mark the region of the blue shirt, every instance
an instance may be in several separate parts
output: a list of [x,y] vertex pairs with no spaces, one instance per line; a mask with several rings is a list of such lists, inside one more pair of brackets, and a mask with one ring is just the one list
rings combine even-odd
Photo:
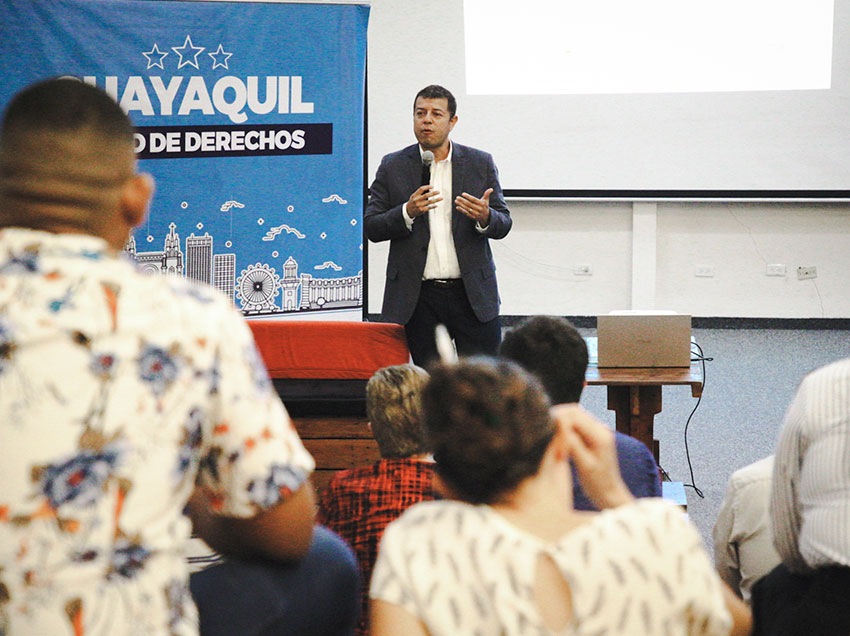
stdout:
[[[625,483],[631,492],[637,498],[652,497],[662,497],[662,490],[658,466],[653,456],[649,450],[643,443],[632,437],[615,431],[615,440],[620,472]],[[574,466],[572,470],[573,480],[573,505],[576,510],[598,510],[583,491]]]

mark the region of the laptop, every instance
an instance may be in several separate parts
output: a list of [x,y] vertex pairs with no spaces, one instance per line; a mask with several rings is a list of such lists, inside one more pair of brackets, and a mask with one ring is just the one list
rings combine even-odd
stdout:
[[691,363],[691,315],[662,311],[631,311],[617,311],[597,317],[597,329],[598,341],[597,345],[598,367],[689,367]]

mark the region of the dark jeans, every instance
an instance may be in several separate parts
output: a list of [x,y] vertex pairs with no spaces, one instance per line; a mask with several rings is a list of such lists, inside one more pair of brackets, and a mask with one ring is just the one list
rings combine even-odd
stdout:
[[498,316],[488,322],[482,322],[477,319],[467,297],[466,291],[461,279],[456,279],[445,285],[428,281],[422,281],[419,298],[413,315],[405,326],[405,330],[413,362],[418,365],[424,367],[438,359],[434,334],[436,325],[442,324],[446,327],[455,344],[459,356],[478,354],[496,355],[501,341],[501,324]]
[[199,612],[201,636],[350,636],[356,627],[359,610],[359,576],[356,559],[346,544],[337,535],[318,525],[313,534],[313,543],[306,557],[296,565],[262,561],[227,560],[190,576],[190,588]]
[[753,636],[850,636],[850,567],[838,566],[824,566],[806,574],[800,574],[789,571],[783,563],[753,585],[752,602],[754,621]]

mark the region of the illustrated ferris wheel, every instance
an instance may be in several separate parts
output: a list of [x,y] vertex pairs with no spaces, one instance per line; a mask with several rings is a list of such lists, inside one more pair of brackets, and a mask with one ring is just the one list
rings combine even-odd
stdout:
[[274,299],[280,293],[280,277],[276,274],[274,269],[265,264],[258,263],[247,267],[236,280],[236,295],[240,302],[243,311],[251,313],[262,313],[269,312],[279,309],[274,303]]

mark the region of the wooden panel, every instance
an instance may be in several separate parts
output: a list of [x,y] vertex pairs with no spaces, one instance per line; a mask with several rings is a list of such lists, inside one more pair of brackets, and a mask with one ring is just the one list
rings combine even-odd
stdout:
[[365,417],[323,417],[321,418],[293,418],[293,422],[299,435],[303,440],[310,439],[334,438],[339,439],[373,439]]
[[319,418],[293,418],[293,422],[305,446],[316,461],[316,470],[311,477],[317,494],[321,494],[332,477],[339,470],[369,465],[380,459],[379,449],[368,427],[366,418],[361,417],[323,417]]
[[319,469],[332,469],[336,470],[371,464],[380,459],[380,455],[377,444],[373,439],[303,439],[304,445],[313,456]]
[[691,385],[694,397],[698,397],[701,393],[703,380],[701,368],[696,363],[689,368],[600,368],[594,365],[589,365],[586,374],[586,381],[588,385],[632,385],[636,386],[655,385]]

